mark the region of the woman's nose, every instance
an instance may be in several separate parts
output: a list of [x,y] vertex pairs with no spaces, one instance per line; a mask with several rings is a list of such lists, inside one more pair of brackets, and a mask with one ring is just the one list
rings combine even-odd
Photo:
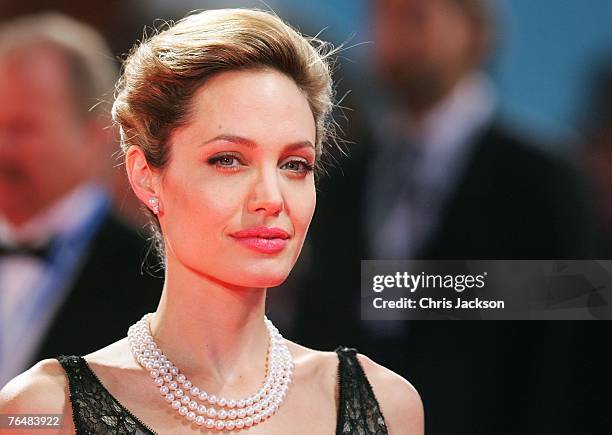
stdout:
[[252,190],[248,204],[248,211],[254,213],[264,213],[265,216],[277,215],[284,209],[284,201],[280,184],[280,180],[276,171],[268,171],[267,170],[259,173]]

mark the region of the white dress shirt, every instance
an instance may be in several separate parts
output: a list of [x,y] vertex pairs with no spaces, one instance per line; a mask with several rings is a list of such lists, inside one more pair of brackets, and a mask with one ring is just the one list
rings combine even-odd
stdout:
[[[428,113],[419,125],[418,131],[408,115],[390,112],[376,128],[377,146],[383,147],[380,157],[375,161],[369,180],[368,199],[368,234],[371,259],[410,259],[419,251],[438,222],[440,210],[456,182],[474,144],[473,138],[490,122],[495,110],[496,100],[492,85],[483,74],[474,74],[463,79],[449,96]],[[410,152],[415,155],[395,167],[398,173],[390,173],[390,155],[396,160],[401,160],[401,155]],[[396,197],[384,199],[389,193],[389,180],[393,184],[402,184]],[[411,194],[405,194],[410,188]]]
[[105,211],[108,203],[106,192],[99,185],[87,184],[75,188],[52,206],[18,228],[13,227],[0,215],[0,241],[7,246],[26,244],[30,246],[41,246],[53,240],[49,259],[45,260],[25,255],[13,255],[0,257],[0,388],[13,377],[25,370],[34,356],[58,308],[64,299],[77,270],[83,259],[83,251],[90,238],[101,212]]
[[[377,146],[383,147],[374,162],[368,180],[366,207],[367,234],[369,251],[368,258],[374,260],[408,260],[414,257],[426,242],[439,222],[441,209],[455,186],[475,143],[474,138],[493,118],[496,105],[496,96],[492,85],[487,77],[478,72],[464,78],[453,91],[421,120],[418,130],[408,114],[389,111],[376,126],[375,135]],[[408,326],[405,322],[382,321],[367,321],[364,326],[373,336],[382,337],[394,336],[406,333]],[[401,321],[401,311],[395,313]]]

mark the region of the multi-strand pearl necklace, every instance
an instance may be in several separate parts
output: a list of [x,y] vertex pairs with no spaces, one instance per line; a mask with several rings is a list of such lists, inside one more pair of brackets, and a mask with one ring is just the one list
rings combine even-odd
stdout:
[[149,313],[128,329],[128,341],[134,356],[143,367],[148,370],[155,385],[170,406],[189,421],[207,428],[221,430],[230,430],[246,428],[261,422],[275,413],[285,398],[292,377],[293,365],[291,355],[278,330],[271,321],[265,318],[270,340],[267,356],[267,365],[265,381],[258,391],[245,399],[235,400],[210,394],[193,385],[163,353],[157,346],[152,337],[149,322],[154,313]]

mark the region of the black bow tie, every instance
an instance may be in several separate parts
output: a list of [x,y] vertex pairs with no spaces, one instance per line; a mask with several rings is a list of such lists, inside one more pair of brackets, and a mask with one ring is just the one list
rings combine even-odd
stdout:
[[50,243],[39,247],[34,247],[25,245],[17,246],[11,246],[0,243],[0,258],[4,257],[15,256],[26,256],[38,258],[44,260],[47,258],[50,251]]

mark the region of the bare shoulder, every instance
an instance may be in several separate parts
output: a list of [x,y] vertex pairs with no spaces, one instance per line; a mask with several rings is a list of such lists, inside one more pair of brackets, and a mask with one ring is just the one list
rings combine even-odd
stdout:
[[133,357],[127,338],[123,338],[105,347],[84,356],[84,358],[89,365],[105,366],[110,367],[121,368],[140,369],[139,365]]
[[370,383],[378,401],[390,434],[396,434],[400,433],[420,435],[424,433],[424,414],[423,405],[419,394],[415,388],[403,377],[375,362],[363,354],[357,354],[358,359]]
[[295,367],[294,375],[296,380],[296,384],[305,385],[309,390],[309,396],[314,397],[316,394],[318,402],[327,401],[330,408],[335,408],[335,404],[338,396],[338,357],[336,353],[311,349],[292,342],[286,341],[292,354]]
[[22,413],[26,412],[37,413],[62,413],[64,408],[67,394],[67,382],[64,370],[56,359],[47,359],[39,362],[23,373],[11,380],[0,392],[0,412],[13,413],[17,412]]
[[39,435],[50,434],[74,434],[74,425],[72,419],[72,410],[69,400],[69,392],[67,379],[64,371],[57,359],[47,359],[39,362],[31,368],[13,379],[0,390],[0,414],[61,414],[63,418],[63,423],[59,429],[34,429],[30,431],[24,428],[21,432],[25,434],[34,433]]
[[334,352],[322,351],[311,349],[293,342],[286,340],[286,342],[293,356],[294,362],[297,365],[301,365],[311,379],[318,377],[329,378],[330,376],[335,379],[338,363],[338,355]]
[[[372,360],[363,354],[357,354],[358,359],[380,405],[386,424],[391,435],[399,434],[418,435],[424,434],[424,414],[422,402],[419,393],[406,379]],[[336,352],[326,352],[310,349],[288,341],[296,366],[301,368],[302,381],[325,394],[318,400],[327,400],[332,398],[327,395],[331,390],[335,392],[335,400],[338,400],[338,368],[339,360]],[[317,394],[311,390],[310,395]]]

